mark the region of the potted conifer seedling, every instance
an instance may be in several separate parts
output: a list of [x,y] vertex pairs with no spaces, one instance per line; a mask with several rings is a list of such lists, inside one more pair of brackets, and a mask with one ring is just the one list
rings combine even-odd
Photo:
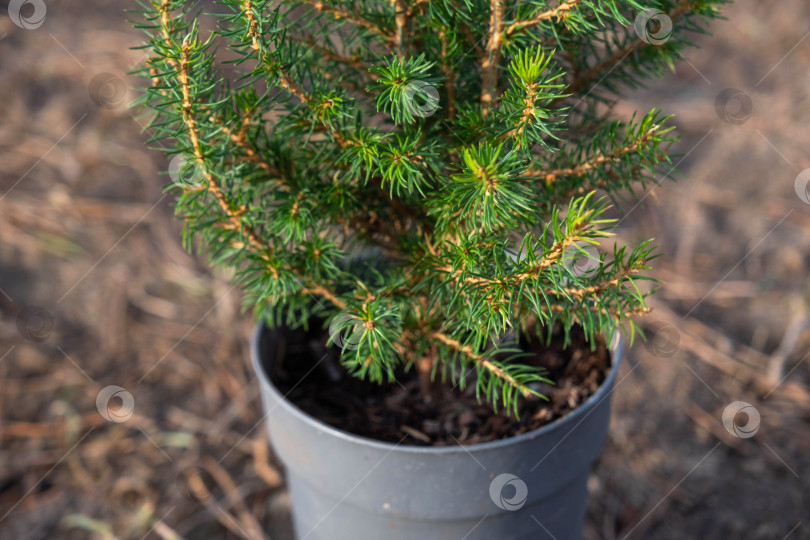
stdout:
[[643,272],[655,251],[649,241],[621,249],[610,243],[609,203],[653,177],[666,162],[671,128],[658,110],[620,121],[611,117],[612,95],[671,64],[706,20],[715,17],[722,0],[639,1],[633,0],[311,0],[273,3],[263,0],[221,0],[211,16],[193,11],[194,1],[142,0],[149,57],[142,74],[153,81],[141,99],[152,111],[153,140],[170,145],[172,188],[178,191],[177,212],[186,224],[185,243],[196,242],[215,264],[231,267],[260,323],[251,346],[271,442],[286,466],[297,536],[303,539],[578,539],[582,533],[588,472],[606,437],[611,387],[621,355],[619,329],[632,339],[636,329],[633,317],[647,313]]

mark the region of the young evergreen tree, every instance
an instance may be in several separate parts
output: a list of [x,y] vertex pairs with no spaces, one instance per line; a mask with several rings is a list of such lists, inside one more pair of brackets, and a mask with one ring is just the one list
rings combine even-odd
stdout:
[[213,32],[200,31],[211,19],[183,0],[143,0],[148,59],[140,73],[153,81],[139,100],[151,110],[151,139],[174,156],[170,170],[189,249],[194,240],[215,264],[231,267],[257,315],[273,323],[304,324],[316,317],[331,322],[333,339],[343,344],[342,364],[354,375],[376,381],[390,380],[401,366],[418,370],[426,392],[431,376],[463,385],[470,371],[480,398],[515,412],[520,396],[533,397],[544,373],[523,363],[514,339],[518,330],[548,336],[554,327],[581,326],[590,342],[623,326],[633,336],[636,316],[646,313],[648,289],[637,286],[655,250],[648,241],[630,249],[598,250],[615,222],[604,216],[610,202],[666,170],[672,137],[667,116],[656,110],[621,121],[610,114],[617,93],[672,66],[689,44],[689,33],[701,32],[726,0],[306,0],[302,1],[220,0]]

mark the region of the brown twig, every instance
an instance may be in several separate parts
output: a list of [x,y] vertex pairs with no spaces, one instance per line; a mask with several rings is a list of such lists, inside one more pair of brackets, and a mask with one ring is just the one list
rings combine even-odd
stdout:
[[362,27],[379,35],[387,40],[392,41],[392,36],[387,31],[379,27],[372,22],[356,15],[347,10],[331,6],[328,6],[319,0],[302,0],[302,3],[309,5],[321,13],[325,13],[330,15],[336,19],[344,19],[349,21],[358,26]]
[[400,60],[404,59],[406,44],[406,32],[408,20],[408,16],[404,1],[402,0],[390,0],[395,11],[395,21],[396,29],[394,38],[398,56]]
[[315,295],[319,295],[325,297],[337,307],[340,309],[345,309],[347,304],[345,302],[335,295],[335,293],[327,289],[320,285],[313,284],[301,290],[302,293],[307,293]]
[[[260,61],[264,61],[265,58],[261,46],[261,37],[258,32],[258,26],[256,23],[255,16],[252,10],[253,6],[251,0],[245,0],[242,6],[249,24],[248,34],[251,39],[251,48],[257,51]],[[279,70],[278,72],[281,86],[294,95],[305,104],[310,104],[312,98],[284,72]]]
[[241,125],[238,131],[235,132],[227,126],[222,126],[222,131],[236,144],[245,152],[246,160],[253,163],[269,174],[277,176],[281,182],[279,187],[286,190],[289,186],[289,182],[285,179],[281,177],[281,173],[266,160],[249,141],[246,134],[250,124],[250,111],[246,111]]
[[[559,261],[562,257],[566,249],[581,239],[582,229],[576,229],[562,240],[554,244],[547,254],[533,264],[531,268],[521,273],[506,281],[474,276],[468,276],[463,282],[472,285],[503,285],[508,283],[517,284],[536,277],[543,271]],[[448,265],[440,267],[436,271],[448,273],[454,281],[460,282],[461,269],[454,269]]]
[[252,39],[251,47],[254,49],[259,51],[260,45],[258,38],[258,24],[253,11],[254,6],[252,0],[244,0],[243,7],[243,11],[245,12],[248,22],[249,34]]
[[452,120],[455,116],[455,88],[454,71],[446,62],[449,46],[445,27],[440,32],[442,63],[441,68],[445,76],[445,91],[447,95],[448,106],[447,119]]
[[240,491],[230,475],[227,471],[220,463],[209,456],[205,456],[203,460],[203,464],[205,468],[224,491],[228,503],[228,507],[235,507],[237,516],[243,527],[239,530],[251,540],[255,539],[262,540],[270,540],[263,530],[261,526],[240,495]]
[[310,36],[303,38],[293,36],[289,36],[289,39],[303,45],[310,50],[318,53],[327,59],[344,64],[354,69],[359,73],[367,76],[375,81],[379,76],[368,72],[368,65],[360,59],[353,56],[345,56],[334,51],[315,42],[314,37]]
[[194,104],[191,94],[189,78],[189,45],[187,41],[181,45],[181,53],[180,70],[178,76],[181,86],[183,98],[182,105],[184,121],[188,130],[194,154],[208,183],[208,192],[213,195],[233,228],[242,231],[246,238],[259,252],[271,255],[273,250],[260,240],[255,230],[250,226],[244,223],[242,217],[246,211],[246,207],[236,208],[226,198],[217,180],[205,165],[205,159],[200,140],[196,120],[192,111]]
[[412,17],[416,10],[421,8],[425,5],[429,4],[430,0],[413,0],[407,8],[406,13],[408,18]]
[[[525,87],[527,94],[524,100],[524,107],[517,127],[511,130],[504,135],[504,137],[509,137],[513,136],[520,137],[531,120],[535,115],[535,104],[537,93],[538,84],[534,82]],[[516,146],[519,150],[521,146],[521,142],[519,139]]]
[[557,178],[564,177],[581,176],[594,169],[604,164],[620,161],[622,157],[635,151],[646,143],[661,126],[654,125],[637,140],[630,144],[614,150],[608,155],[603,155],[600,151],[592,158],[572,168],[563,168],[546,171],[529,170],[521,177],[530,177],[539,176],[543,178],[547,185],[553,183]]
[[508,384],[520,392],[524,397],[528,397],[532,395],[531,390],[526,386],[519,383],[501,368],[473,350],[471,346],[462,344],[458,341],[440,332],[435,332],[431,336],[453,349],[465,355],[474,361],[495,376],[503,380]]
[[279,470],[269,464],[269,447],[266,433],[262,430],[253,441],[252,450],[253,448],[253,462],[254,468],[259,477],[263,479],[270,488],[279,488],[283,483],[283,479]]
[[498,69],[501,57],[500,48],[503,24],[503,19],[505,10],[503,0],[490,0],[490,10],[489,39],[484,54],[481,59],[482,77],[482,83],[481,103],[484,116],[486,116],[497,92]]
[[533,26],[543,21],[555,19],[559,22],[567,16],[567,13],[580,4],[582,0],[567,0],[559,3],[559,5],[549,10],[541,12],[529,19],[515,22],[506,27],[505,32],[507,38],[516,31],[526,27]]

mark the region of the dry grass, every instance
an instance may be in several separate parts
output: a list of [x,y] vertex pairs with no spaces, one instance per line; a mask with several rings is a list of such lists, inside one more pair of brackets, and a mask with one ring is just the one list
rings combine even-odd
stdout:
[[[251,538],[289,539],[287,495],[259,425],[260,406],[247,362],[248,317],[239,313],[239,292],[182,250],[168,199],[161,191],[167,160],[143,147],[145,137],[125,106],[101,108],[90,99],[88,87],[99,72],[120,76],[140,58],[137,33],[128,27],[117,3],[69,0],[50,3],[42,28],[25,32],[0,15],[0,292],[0,538]],[[654,189],[622,224],[620,240],[657,237],[667,254],[657,261],[656,275],[667,281],[646,324],[659,339],[633,349],[619,377],[609,443],[592,479],[587,538],[791,538],[807,537],[810,526],[810,447],[806,315],[810,208],[794,195],[793,178],[810,166],[807,93],[810,40],[803,25],[810,11],[802,0],[787,0],[779,11],[747,0],[726,9],[729,16],[677,72],[619,106],[620,113],[655,105],[678,114],[686,179]],[[752,439],[731,436],[719,421],[725,406],[738,399],[753,404],[761,414],[761,428]],[[124,387],[134,396],[134,415],[123,423],[108,422],[96,411],[96,395],[109,384]],[[714,111],[714,98],[726,87],[737,87],[753,99],[752,116],[739,126],[722,122]],[[38,327],[18,324],[21,308],[42,305],[55,324],[42,342],[29,339]]]

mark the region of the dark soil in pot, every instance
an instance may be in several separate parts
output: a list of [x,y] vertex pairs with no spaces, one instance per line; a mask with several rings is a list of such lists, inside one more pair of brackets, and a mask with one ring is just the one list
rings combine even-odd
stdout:
[[398,442],[407,434],[407,444],[437,446],[478,443],[502,439],[534,430],[567,414],[593,395],[605,379],[611,367],[611,358],[603,340],[598,341],[595,351],[585,342],[583,333],[576,328],[572,330],[569,346],[563,348],[563,334],[553,336],[548,347],[542,340],[521,338],[521,348],[532,356],[521,361],[545,368],[554,385],[545,385],[538,390],[548,397],[548,401],[537,398],[522,399],[519,406],[519,419],[494,412],[491,406],[477,402],[473,385],[462,391],[447,384],[436,383],[437,395],[426,398],[420,393],[416,370],[397,372],[397,382],[380,385],[358,379],[347,374],[339,364],[339,351],[336,347],[324,348],[328,335],[319,325],[313,324],[309,330],[279,329],[285,337],[283,351],[278,351],[277,369],[268,375],[285,397],[303,411],[323,422],[343,431],[369,438],[387,442]]

